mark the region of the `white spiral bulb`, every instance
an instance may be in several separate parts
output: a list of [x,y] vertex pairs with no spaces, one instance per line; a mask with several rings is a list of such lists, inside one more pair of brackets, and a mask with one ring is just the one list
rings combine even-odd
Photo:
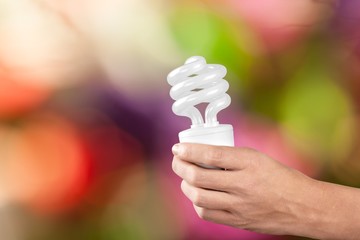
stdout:
[[[172,107],[173,112],[177,115],[189,117],[192,122],[192,127],[198,127],[202,126],[209,127],[218,125],[217,114],[222,110],[230,105],[231,99],[227,92],[229,85],[227,81],[223,79],[227,72],[224,66],[216,64],[207,64],[205,58],[198,56],[188,58],[184,65],[174,70],[168,75],[167,80],[172,87],[170,93],[172,99],[176,100]],[[205,122],[199,110],[195,106],[201,103],[209,103],[205,112]]]

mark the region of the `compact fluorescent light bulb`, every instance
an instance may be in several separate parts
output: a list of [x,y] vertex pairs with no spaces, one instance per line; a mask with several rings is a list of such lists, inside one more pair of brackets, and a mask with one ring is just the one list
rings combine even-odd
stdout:
[[[217,114],[222,110],[230,105],[231,100],[230,96],[226,93],[229,87],[228,82],[223,79],[227,72],[225,66],[214,64],[207,64],[205,58],[198,56],[194,56],[186,60],[185,64],[169,73],[167,80],[172,87],[170,91],[170,96],[176,101],[171,108],[176,115],[190,117],[192,124],[190,128],[179,133],[179,142],[185,142],[198,143],[223,146],[234,146],[234,142],[233,129],[232,125],[226,124],[220,124],[217,120]],[[200,112],[195,106],[201,103],[209,103],[205,112],[205,122]]]

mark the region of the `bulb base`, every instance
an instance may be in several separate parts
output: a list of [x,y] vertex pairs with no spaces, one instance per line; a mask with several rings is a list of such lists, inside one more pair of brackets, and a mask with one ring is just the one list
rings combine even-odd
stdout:
[[197,143],[213,145],[224,146],[234,146],[234,138],[233,129],[232,125],[228,124],[222,124],[215,126],[190,128],[179,133],[179,140],[181,143],[184,142]]
[[[188,142],[189,143],[196,143],[213,145],[222,146],[234,146],[234,138],[233,129],[232,125],[228,124],[221,124],[217,126],[201,127],[191,128],[183,131],[179,133],[179,139],[180,143]],[[213,168],[218,169],[217,167],[207,166],[209,165],[200,164],[200,166],[207,168]]]

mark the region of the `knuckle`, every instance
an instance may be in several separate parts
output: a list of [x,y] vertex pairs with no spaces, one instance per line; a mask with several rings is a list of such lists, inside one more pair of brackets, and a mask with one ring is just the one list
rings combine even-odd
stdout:
[[181,162],[181,160],[175,157],[174,156],[172,163],[172,168],[175,174],[182,178],[184,178],[185,168]]
[[257,191],[258,187],[258,182],[252,178],[250,177],[244,177],[241,182],[237,185],[237,189],[236,189],[238,193],[245,194],[248,196],[250,196],[254,194]]
[[192,191],[188,184],[184,179],[181,183],[181,190],[187,198],[191,201],[193,201],[192,198]]
[[260,153],[256,150],[252,148],[246,147],[240,147],[242,148],[238,148],[238,160],[242,162],[242,166],[245,167],[257,167],[258,163],[259,163],[258,158],[258,154]]
[[203,204],[203,198],[200,192],[200,191],[195,190],[192,195],[192,200],[194,204],[195,205],[201,207]]
[[223,151],[221,147],[208,147],[210,148],[206,151],[207,153],[206,157],[209,163],[211,164],[215,164],[219,162],[223,157]]
[[193,167],[189,167],[187,171],[187,178],[188,182],[192,184],[196,184],[197,183],[199,178],[199,174],[197,170]]
[[185,159],[187,159],[191,158],[192,153],[192,149],[191,145],[187,145],[181,148],[181,157]]
[[261,165],[261,161],[258,161],[260,160],[256,158],[252,158],[247,164],[248,164],[248,166],[254,170],[255,170],[259,169]]

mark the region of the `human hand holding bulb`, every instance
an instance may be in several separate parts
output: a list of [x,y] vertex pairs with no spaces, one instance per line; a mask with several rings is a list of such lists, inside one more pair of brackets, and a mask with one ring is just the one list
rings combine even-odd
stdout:
[[[205,220],[263,233],[282,235],[292,235],[323,239],[360,239],[360,190],[312,179],[297,171],[285,166],[274,159],[253,149],[238,147],[233,147],[233,133],[232,126],[219,124],[216,118],[217,113],[229,105],[230,99],[227,95],[228,84],[222,79],[227,71],[219,65],[207,65],[203,57],[192,57],[187,60],[184,66],[178,68],[169,74],[168,81],[173,87],[170,94],[176,101],[172,107],[175,114],[191,118],[192,122],[191,128],[179,133],[180,143],[174,145],[172,167],[175,173],[183,179],[181,186],[182,191],[193,204],[198,216]],[[209,102],[204,122],[200,113],[194,106],[202,102]]]

